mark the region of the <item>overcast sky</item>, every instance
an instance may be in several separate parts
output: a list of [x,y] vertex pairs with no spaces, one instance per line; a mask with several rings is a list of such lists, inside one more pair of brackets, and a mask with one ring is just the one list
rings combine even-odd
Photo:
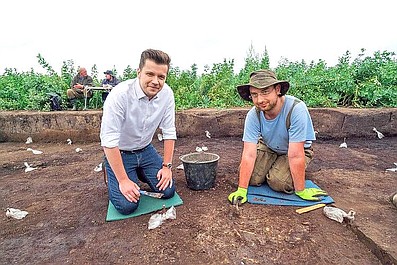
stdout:
[[275,1],[259,0],[202,0],[198,1],[180,0],[143,0],[139,1],[127,0],[96,1],[72,0],[67,1],[21,0],[8,0],[1,3],[0,73],[4,73],[4,68],[15,68],[19,71],[27,71],[33,68],[38,72],[42,71],[36,57],[39,52],[58,73],[63,61],[73,60],[76,66],[85,66],[90,74],[91,67],[96,64],[100,73],[115,66],[120,75],[129,64],[134,68],[138,66],[140,54],[144,49],[151,48],[160,49],[171,55],[172,65],[184,69],[189,69],[192,64],[197,63],[200,72],[207,65],[234,59],[237,71],[242,68],[251,44],[257,53],[262,54],[266,46],[270,57],[271,67],[276,67],[282,57],[292,61],[304,60],[308,62],[323,59],[331,66],[348,50],[355,57],[364,47],[371,56],[375,50],[397,52],[397,1],[393,0],[364,1],[344,0],[323,1],[313,0],[279,0]]

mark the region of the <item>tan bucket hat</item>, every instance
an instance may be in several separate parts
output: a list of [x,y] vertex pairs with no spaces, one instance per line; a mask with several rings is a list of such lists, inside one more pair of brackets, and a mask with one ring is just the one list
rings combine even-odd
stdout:
[[261,70],[255,71],[250,74],[250,80],[248,84],[241,85],[237,86],[237,89],[239,94],[243,99],[249,101],[253,101],[250,97],[250,91],[249,89],[251,86],[259,89],[263,89],[276,84],[281,84],[281,92],[280,90],[281,95],[285,95],[288,90],[290,86],[289,82],[284,80],[277,80],[275,73],[269,70],[265,70]]

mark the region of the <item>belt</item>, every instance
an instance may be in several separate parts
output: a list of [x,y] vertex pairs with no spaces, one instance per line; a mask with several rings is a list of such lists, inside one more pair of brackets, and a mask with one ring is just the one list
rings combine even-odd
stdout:
[[120,150],[120,153],[128,154],[137,153],[144,151],[146,148],[150,146],[150,144],[140,149],[132,150]]

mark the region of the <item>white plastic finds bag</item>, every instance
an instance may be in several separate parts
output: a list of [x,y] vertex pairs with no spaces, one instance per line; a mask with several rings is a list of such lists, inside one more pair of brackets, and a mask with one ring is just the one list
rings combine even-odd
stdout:
[[176,210],[174,206],[173,206],[164,213],[163,214],[157,213],[151,216],[149,220],[148,227],[149,230],[159,227],[163,222],[164,221],[168,219],[176,219]]
[[351,210],[347,213],[340,209],[335,207],[325,206],[323,209],[323,213],[329,218],[338,222],[341,223],[343,222],[344,218],[348,219],[348,221],[349,223],[353,221],[354,221],[354,217],[355,213],[353,210]]
[[29,172],[34,170],[38,168],[31,167],[31,165],[30,165],[26,162],[24,162],[24,164],[26,168],[25,167],[25,172]]
[[103,163],[101,163],[97,165],[94,169],[95,172],[99,172],[103,171],[102,164]]
[[18,209],[11,208],[7,208],[6,212],[6,216],[8,217],[12,217],[16,219],[21,219],[25,217],[28,213],[27,211],[23,211]]

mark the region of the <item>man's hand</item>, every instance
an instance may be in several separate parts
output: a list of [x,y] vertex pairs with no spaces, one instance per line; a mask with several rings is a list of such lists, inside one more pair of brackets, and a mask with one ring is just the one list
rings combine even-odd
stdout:
[[172,179],[172,172],[170,168],[164,167],[161,169],[160,169],[157,175],[157,179],[159,180],[159,183],[155,186],[159,188],[160,192],[161,191],[165,190],[167,187],[171,187],[173,182]]
[[84,85],[80,84],[81,83],[76,83],[73,87],[77,89],[84,89]]
[[128,179],[125,179],[119,183],[119,187],[121,192],[128,201],[136,203],[139,199],[140,195],[139,190],[140,189],[138,185],[132,181]]
[[317,197],[320,196],[327,196],[328,194],[323,190],[316,188],[305,188],[304,190],[300,191],[296,191],[295,194],[301,198],[305,200],[314,201],[319,201],[322,199]]
[[235,204],[239,201],[241,201],[241,204],[245,203],[247,200],[247,189],[245,188],[238,187],[237,191],[236,191],[232,193],[228,196],[228,200],[233,204]]

